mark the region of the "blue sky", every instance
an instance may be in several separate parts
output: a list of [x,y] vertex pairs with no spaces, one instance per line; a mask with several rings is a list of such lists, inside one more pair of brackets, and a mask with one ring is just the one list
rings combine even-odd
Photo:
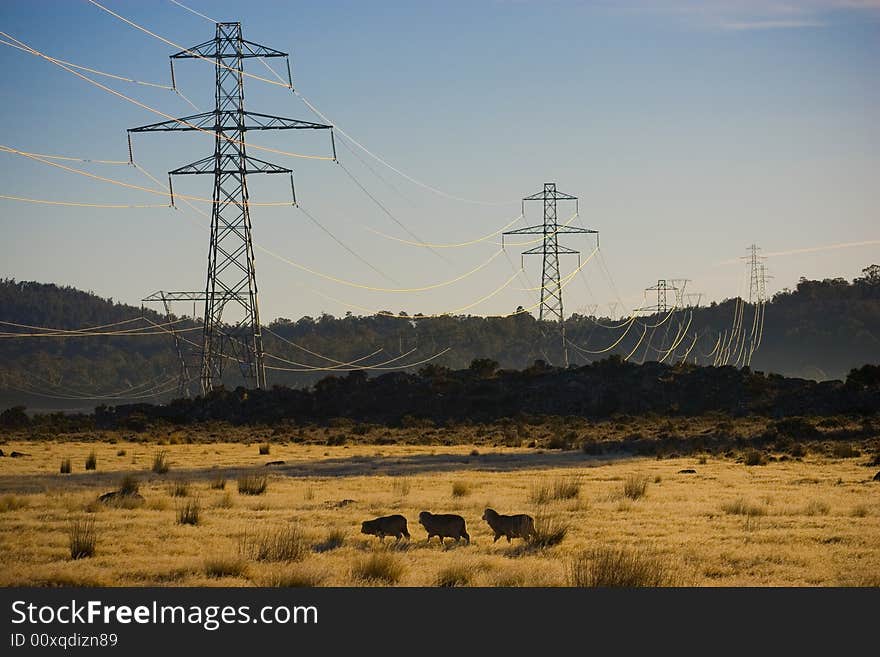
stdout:
[[[246,38],[292,53],[295,87],[349,134],[407,174],[454,196],[503,203],[487,206],[451,200],[413,184],[362,153],[372,170],[340,145],[340,160],[411,231],[427,242],[462,242],[493,232],[519,215],[519,199],[550,181],[581,199],[578,224],[598,229],[608,277],[595,257],[565,289],[566,312],[619,299],[631,309],[658,278],[691,278],[689,289],[719,300],[743,291],[743,264],[727,264],[754,242],[770,253],[870,240],[874,244],[769,257],[772,290],[796,285],[798,277],[857,276],[861,268],[880,259],[878,222],[880,1],[596,2],[565,0],[409,2],[191,2],[185,4],[218,20],[241,20]],[[521,261],[516,246],[457,284],[420,292],[388,293],[341,285],[299,270],[264,250],[335,277],[372,287],[425,288],[472,270],[499,251],[493,241],[435,252],[382,238],[369,230],[411,239],[333,163],[251,151],[252,155],[294,168],[301,205],[385,276],[347,253],[296,208],[254,207],[252,213],[263,319],[374,309],[434,313],[466,307],[508,281]],[[0,276],[68,284],[132,303],[154,290],[203,289],[208,235],[205,220],[187,209],[97,209],[38,205],[0,199]],[[127,159],[125,129],[163,118],[109,94],[43,60],[3,45],[2,144],[26,151],[100,159]],[[53,57],[138,80],[167,84],[169,46],[128,26],[85,1],[5,0],[0,6],[0,30]],[[2,152],[0,194],[89,203],[156,204],[165,199],[70,173]],[[167,0],[105,2],[107,7],[185,47],[212,38],[213,25]],[[205,134],[137,135],[134,158],[156,175],[211,154],[212,142]],[[318,121],[301,100],[282,88],[247,78],[246,103],[254,111]],[[526,259],[526,276],[467,311],[476,314],[502,313],[533,304],[540,275],[540,258]],[[169,90],[86,75],[165,113],[182,116],[195,111]],[[203,110],[213,103],[213,70],[206,62],[188,61],[177,66],[178,86]],[[270,133],[248,136],[253,144],[302,153],[327,153],[327,143],[312,136]],[[64,162],[70,166],[135,185],[157,187],[131,167]],[[250,181],[253,202],[288,200],[286,182],[265,176]],[[210,196],[210,178],[176,182],[175,189],[196,196]],[[590,254],[591,240],[566,238],[563,243]],[[540,207],[534,203],[525,220],[538,224]],[[273,77],[254,61],[247,71]],[[571,271],[577,260],[566,259],[562,270]]]

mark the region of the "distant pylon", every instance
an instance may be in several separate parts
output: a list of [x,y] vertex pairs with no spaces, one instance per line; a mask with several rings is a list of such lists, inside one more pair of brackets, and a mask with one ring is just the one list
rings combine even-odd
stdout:
[[697,293],[688,293],[684,295],[684,296],[687,301],[687,307],[695,308],[699,308],[703,294],[701,291]]
[[[206,394],[221,383],[226,358],[237,362],[246,385],[265,389],[266,383],[250,213],[247,174],[286,174],[290,176],[293,205],[297,205],[292,170],[246,155],[245,133],[255,130],[330,129],[332,145],[332,126],[246,111],[244,107],[243,61],[250,58],[287,58],[288,54],[243,39],[240,22],[216,23],[215,38],[171,56],[172,82],[174,87],[174,60],[193,58],[212,60],[215,65],[215,106],[213,111],[129,129],[129,141],[131,133],[165,131],[211,131],[214,135],[215,147],[213,155],[169,172],[169,190],[172,175],[209,174],[214,176],[210,240],[206,286],[200,376],[202,394]],[[235,307],[241,316],[223,324],[223,314],[229,306]],[[288,65],[289,88],[293,88]]]
[[749,248],[750,255],[745,257],[749,260],[750,268],[750,276],[749,303],[759,303],[764,301],[764,293],[762,290],[763,285],[761,280],[760,271],[760,267],[761,261],[765,259],[763,256],[759,256],[760,247],[752,244]]
[[680,278],[670,279],[668,280],[672,285],[675,292],[675,306],[680,308],[685,306],[684,298],[686,286],[692,279]]
[[766,273],[766,266],[763,262],[760,263],[759,286],[759,293],[761,302],[766,302],[767,298],[766,288],[766,284],[767,280],[773,278],[773,276]]
[[668,300],[667,291],[675,291],[678,289],[669,283],[664,279],[659,279],[656,285],[646,288],[645,289],[646,292],[653,291],[657,291],[657,302],[656,306],[646,308],[649,310],[660,313],[668,311]]
[[559,225],[557,217],[557,201],[576,201],[575,210],[577,214],[577,197],[558,192],[555,183],[545,183],[542,191],[523,198],[523,215],[525,210],[524,201],[543,201],[543,224],[502,233],[502,243],[505,235],[539,234],[543,236],[542,244],[523,252],[522,255],[540,254],[543,256],[542,281],[539,312],[539,321],[556,321],[559,325],[565,366],[568,367],[568,352],[565,337],[563,301],[559,261],[559,254],[567,254],[580,255],[578,251],[559,245],[558,234],[599,234],[596,230]]

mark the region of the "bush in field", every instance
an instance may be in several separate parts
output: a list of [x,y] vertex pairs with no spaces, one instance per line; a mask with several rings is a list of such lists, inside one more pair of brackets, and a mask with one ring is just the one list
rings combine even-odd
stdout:
[[570,478],[558,478],[548,484],[546,483],[536,486],[531,491],[530,498],[533,503],[540,505],[556,500],[564,500],[577,498],[580,493],[580,481],[575,477]]
[[648,478],[643,475],[630,475],[625,482],[623,491],[625,496],[630,499],[635,500],[639,499],[645,495],[648,485]]
[[569,586],[582,587],[621,587],[625,588],[675,586],[675,579],[660,559],[638,550],[623,548],[598,548],[579,554],[569,562],[567,569],[567,578]]
[[253,495],[260,495],[266,492],[268,481],[267,476],[254,474],[241,477],[237,480],[238,490],[240,494]]
[[391,554],[378,552],[356,562],[352,568],[352,576],[355,580],[388,584],[396,584],[402,577],[405,569],[403,563]]
[[161,450],[154,455],[151,471],[158,474],[164,474],[168,472],[170,468],[170,465],[168,459],[167,451]]
[[177,520],[178,524],[198,525],[201,518],[201,507],[198,499],[191,499],[182,504],[178,509],[177,514]]
[[68,528],[68,536],[71,559],[75,560],[94,556],[97,538],[97,534],[94,519],[90,518],[83,520],[76,520],[71,522]]
[[271,530],[252,536],[244,535],[239,542],[239,553],[242,557],[258,561],[300,561],[309,553],[309,542],[299,526],[294,523],[283,527]]

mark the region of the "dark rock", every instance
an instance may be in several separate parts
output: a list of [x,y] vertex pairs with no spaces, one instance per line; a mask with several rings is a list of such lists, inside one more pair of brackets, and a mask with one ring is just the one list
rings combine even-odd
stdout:
[[349,499],[345,499],[336,502],[332,501],[325,501],[325,505],[331,508],[343,508],[351,504],[355,504],[355,500]]
[[1,448],[0,450],[0,457],[4,457],[5,455],[5,454]]
[[283,460],[274,460],[276,461],[271,461],[266,463],[265,465],[268,466],[278,465],[282,465],[286,462]]
[[880,472],[877,472],[873,478],[874,481],[880,481]]
[[100,495],[98,499],[103,503],[112,503],[118,500],[128,500],[145,501],[145,498],[141,494],[136,492],[132,493],[123,493],[119,491],[113,491]]
[[12,458],[16,458],[29,456],[29,454],[16,451],[12,451],[9,456]]
[[677,472],[680,474],[696,474],[696,470],[691,468],[687,468],[689,469],[682,469]]

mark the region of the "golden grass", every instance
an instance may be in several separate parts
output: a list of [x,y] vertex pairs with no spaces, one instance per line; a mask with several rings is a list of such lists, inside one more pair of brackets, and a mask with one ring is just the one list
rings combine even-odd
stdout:
[[76,520],[71,521],[68,527],[68,533],[70,557],[72,560],[76,560],[94,556],[97,539],[97,534],[94,518],[86,518],[88,519]]
[[600,547],[576,556],[569,562],[568,577],[569,585],[579,587],[653,587],[672,586],[676,584],[675,576],[670,573],[662,559],[637,549],[606,547]]
[[[802,460],[770,461],[762,467],[744,467],[738,453],[714,454],[701,464],[697,456],[676,458],[591,456],[580,452],[545,452],[480,443],[480,459],[468,458],[475,444],[319,445],[272,440],[272,455],[286,464],[268,470],[254,445],[268,436],[255,434],[253,443],[178,443],[162,446],[175,471],[201,499],[202,517],[196,526],[177,524],[177,504],[195,498],[170,499],[167,479],[151,471],[157,442],[9,441],[9,448],[32,454],[28,458],[3,460],[0,486],[0,586],[74,585],[95,586],[357,586],[368,585],[571,586],[571,562],[596,550],[628,550],[659,561],[677,584],[703,586],[877,586],[870,574],[880,572],[880,484],[870,481],[876,469],[862,466],[869,457],[841,459],[812,448]],[[542,549],[492,540],[494,534],[481,517],[487,505],[503,513],[527,513],[568,526],[562,541]],[[276,532],[294,520],[301,536],[298,561],[271,561],[237,555],[241,536]],[[425,533],[416,518],[422,509],[465,516],[472,545],[425,543]],[[398,512],[407,517],[412,538],[395,547],[359,533],[362,520]],[[68,534],[69,518],[83,518],[87,507],[98,531],[94,556],[72,562]],[[135,477],[146,503],[130,508],[93,504],[99,494],[118,489],[124,476]],[[219,470],[232,482],[249,475],[267,478],[267,488],[258,498],[210,487]],[[578,497],[535,505],[533,489],[559,481],[578,481]],[[80,464],[93,449],[102,469],[60,476],[57,465],[65,456]],[[621,495],[622,487],[634,472],[655,482],[636,503]],[[450,497],[450,485],[459,480],[470,484],[470,495]],[[677,474],[684,468],[696,468],[697,474]],[[393,483],[406,479],[407,493]],[[125,448],[127,459],[115,454]]]
[[532,488],[530,499],[533,504],[542,505],[552,501],[574,499],[578,497],[580,493],[580,483],[577,478],[565,477],[558,477],[549,483],[538,484]]
[[237,482],[238,490],[240,494],[253,496],[257,495],[261,495],[265,493],[268,485],[268,479],[265,475],[253,474],[248,474],[239,478]]

